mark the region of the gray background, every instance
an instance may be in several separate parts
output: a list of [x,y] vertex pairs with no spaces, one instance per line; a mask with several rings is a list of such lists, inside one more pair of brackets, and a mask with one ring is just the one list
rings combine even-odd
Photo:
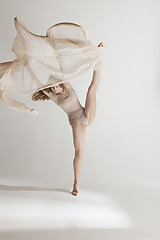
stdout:
[[[102,40],[107,49],[102,61],[101,80],[97,93],[97,107],[96,118],[93,124],[86,129],[85,150],[80,175],[80,184],[84,186],[90,185],[121,186],[127,185],[160,187],[159,169],[160,165],[160,152],[159,148],[160,142],[160,72],[159,68],[160,58],[160,33],[159,29],[160,15],[160,2],[155,0],[115,1],[101,1],[70,1],[48,0],[42,1],[6,0],[0,2],[0,62],[10,61],[16,58],[11,49],[16,33],[14,22],[14,17],[18,16],[28,29],[36,34],[45,35],[48,28],[59,22],[65,21],[74,22],[81,25],[88,33],[93,44],[98,45]],[[30,96],[12,96],[16,99],[24,101],[27,105],[40,111],[39,116],[33,116],[10,109],[0,104],[0,183],[11,185],[25,185],[55,187],[61,187],[65,184],[72,184],[73,178],[73,169],[72,165],[74,152],[71,127],[68,122],[67,115],[53,101],[39,102],[32,102]],[[81,103],[84,107],[87,90],[92,78],[92,69],[79,78],[72,80],[71,84],[75,87]]]

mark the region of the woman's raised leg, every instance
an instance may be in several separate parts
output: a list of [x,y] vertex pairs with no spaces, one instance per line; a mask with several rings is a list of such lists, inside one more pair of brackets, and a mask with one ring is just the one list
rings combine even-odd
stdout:
[[[85,114],[88,119],[89,123],[88,125],[89,125],[94,121],[96,112],[96,92],[98,88],[100,80],[100,72],[101,62],[100,62],[96,64],[93,74],[92,81],[88,89],[87,96],[86,95],[85,110]],[[103,47],[103,44],[101,43],[97,46],[99,47]]]
[[100,68],[96,70],[94,70],[93,75],[92,81],[88,89],[87,96],[86,95],[85,110],[85,114],[88,119],[89,123],[89,125],[94,121],[96,112],[96,91],[97,91],[100,80]]

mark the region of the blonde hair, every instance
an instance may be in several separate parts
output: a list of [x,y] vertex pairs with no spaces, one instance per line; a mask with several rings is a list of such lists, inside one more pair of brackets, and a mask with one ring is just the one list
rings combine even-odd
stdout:
[[[38,91],[34,93],[33,92],[32,99],[33,101],[37,101],[44,100],[42,101],[46,100],[50,100],[50,98],[44,93],[40,90]],[[46,88],[44,89],[48,91],[47,92],[53,91],[51,89],[51,87],[48,88]],[[64,88],[64,86],[62,82],[61,84],[57,85],[60,86],[63,90]]]

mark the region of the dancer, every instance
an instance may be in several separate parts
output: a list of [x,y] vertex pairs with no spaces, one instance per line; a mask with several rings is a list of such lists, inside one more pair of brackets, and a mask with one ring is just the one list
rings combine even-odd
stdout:
[[[91,83],[88,89],[86,98],[85,107],[83,107],[80,103],[76,93],[71,84],[67,82],[48,88],[35,92],[32,96],[32,100],[36,101],[40,100],[51,99],[67,113],[69,122],[72,128],[73,136],[73,140],[75,151],[75,156],[73,161],[74,175],[74,182],[73,186],[72,195],[77,196],[78,192],[79,176],[81,163],[84,151],[84,146],[86,127],[92,124],[95,118],[96,110],[96,93],[100,80],[100,75],[101,59],[95,66]],[[97,47],[103,47],[102,41]]]
[[[95,117],[96,107],[96,91],[98,87],[100,79],[100,72],[101,58],[105,47],[101,42],[97,47],[92,44],[87,33],[80,25],[69,22],[62,22],[54,25],[47,29],[46,36],[36,34],[30,31],[18,17],[14,17],[15,26],[17,33],[13,43],[12,50],[16,55],[17,58],[11,61],[0,63],[0,101],[7,106],[16,110],[34,115],[39,114],[39,111],[28,107],[22,102],[18,102],[7,95],[9,93],[26,95],[24,94],[32,94],[32,98],[34,101],[39,100],[51,99],[67,113],[69,121],[73,131],[73,139],[75,150],[75,155],[73,163],[74,171],[74,184],[72,194],[77,196],[78,192],[78,183],[80,167],[84,149],[85,130],[93,121]],[[92,68],[94,69],[93,78],[87,93],[85,107],[82,106],[79,101],[75,91],[69,82]]]

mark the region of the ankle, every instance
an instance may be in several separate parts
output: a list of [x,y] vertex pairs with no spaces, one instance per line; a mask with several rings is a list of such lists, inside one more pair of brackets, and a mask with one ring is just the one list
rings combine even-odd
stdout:
[[101,67],[102,60],[101,59],[99,60],[98,61],[95,65],[94,67],[94,71],[100,71]]

